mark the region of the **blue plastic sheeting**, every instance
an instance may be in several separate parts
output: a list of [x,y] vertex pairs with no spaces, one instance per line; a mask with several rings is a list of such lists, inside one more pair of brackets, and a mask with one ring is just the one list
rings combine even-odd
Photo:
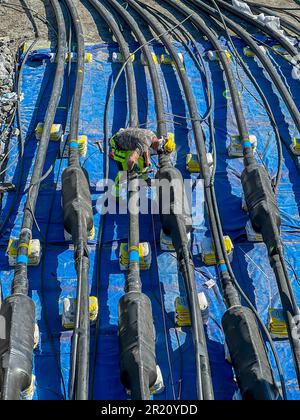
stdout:
[[[104,241],[100,250],[98,244],[100,217],[96,209],[97,200],[102,197],[96,186],[103,176],[104,156],[99,151],[95,141],[103,139],[103,120],[106,97],[121,66],[111,62],[112,53],[119,50],[115,44],[87,47],[93,55],[93,63],[86,63],[83,99],[81,108],[80,133],[88,136],[88,156],[82,162],[89,175],[94,209],[95,239],[90,242],[90,277],[91,293],[96,294],[98,280],[100,311],[100,328],[97,343],[93,399],[128,399],[119,379],[119,362],[117,329],[118,317],[118,302],[123,293],[125,276],[119,269],[118,256],[120,243],[128,240],[128,219],[126,215],[108,215],[105,222]],[[53,165],[53,171],[42,183],[37,205],[33,237],[39,238],[43,244],[43,260],[39,267],[29,269],[30,293],[37,306],[37,320],[40,331],[40,344],[34,355],[34,373],[36,377],[35,399],[62,399],[69,380],[71,331],[62,331],[61,320],[63,298],[76,295],[76,276],[71,243],[65,241],[61,200],[61,172],[66,166],[66,160],[56,159],[59,148],[59,143],[50,142],[44,173]],[[231,102],[219,63],[206,61],[213,89],[217,152],[216,190],[225,235],[230,235],[235,245],[233,267],[238,281],[257,308],[265,324],[269,307],[281,307],[275,280],[267,258],[265,245],[248,243],[244,231],[249,216],[242,211],[242,193],[240,174],[243,168],[242,159],[229,159],[226,150],[231,135],[238,134]],[[150,241],[154,261],[150,270],[142,273],[143,290],[151,298],[156,332],[157,357],[164,379],[165,391],[154,399],[196,399],[195,368],[191,331],[188,327],[177,331],[174,327],[174,302],[176,297],[184,294],[183,280],[178,276],[177,262],[172,254],[161,251],[159,245],[160,224],[158,216],[142,215],[141,220],[141,241]],[[5,251],[10,236],[18,236],[28,184],[37,148],[34,132],[37,123],[43,120],[51,88],[54,65],[46,60],[39,63],[29,61],[25,68],[23,82],[22,121],[26,141],[22,177],[21,194],[1,238],[1,279],[5,297],[9,294],[14,270],[9,267]],[[278,198],[282,219],[282,236],[295,295],[300,301],[300,288],[291,268],[300,275],[300,253],[299,222],[300,186],[296,164],[288,152],[291,136],[298,135],[287,110],[258,63],[256,59],[244,58],[269,100],[285,143],[283,173],[279,189]],[[215,268],[204,267],[198,255],[202,238],[209,235],[207,221],[203,213],[203,191],[198,189],[194,192],[193,203],[198,203],[198,216],[194,218],[193,247],[198,292],[204,291],[210,306],[210,317],[206,330],[208,347],[216,399],[232,399],[237,389],[232,368],[225,360],[224,339],[221,327],[221,319],[225,309]],[[177,144],[176,164],[186,178],[191,178],[185,168],[186,153],[196,151],[187,109],[180,85],[173,67],[165,64],[159,68],[170,132],[174,130]],[[250,131],[258,140],[258,154],[262,157],[271,176],[275,176],[278,162],[275,137],[266,112],[249,93],[257,95],[253,87],[240,69],[239,74],[244,86],[238,82]],[[148,72],[137,55],[134,65],[137,82],[140,124],[155,130],[156,122],[152,92]],[[127,103],[125,79],[121,78],[113,99],[110,114],[111,134],[127,124]],[[299,399],[289,343],[285,341],[275,343],[283,367],[289,398]],[[205,115],[207,108],[204,82],[189,55],[185,54],[185,67],[193,87],[200,115]],[[289,86],[296,103],[300,106],[299,82],[291,78],[291,66],[281,58],[273,56],[274,63]],[[66,82],[56,119],[56,123],[62,123],[67,132],[66,105],[72,101],[74,74],[70,86]],[[13,164],[18,155],[17,139],[13,138],[7,180],[16,183],[21,169],[20,158],[17,165]],[[15,197],[13,192],[4,198],[2,220]],[[93,366],[95,343],[95,327],[91,328],[91,370]],[[213,290],[204,287],[208,279],[214,279],[217,285]],[[210,139],[207,124],[202,123],[210,151]],[[165,52],[159,43],[152,46],[157,54]],[[116,165],[111,161],[111,179],[116,176]],[[209,47],[207,43],[198,47],[205,53]],[[185,53],[184,48],[177,43],[178,51]],[[236,41],[237,46],[241,52],[243,45]],[[130,45],[133,52],[138,45]]]

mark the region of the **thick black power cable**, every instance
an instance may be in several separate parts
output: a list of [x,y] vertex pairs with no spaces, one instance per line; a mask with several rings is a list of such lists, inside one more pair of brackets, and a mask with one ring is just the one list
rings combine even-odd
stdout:
[[262,12],[268,15],[274,16],[280,18],[280,22],[282,27],[290,31],[299,36],[300,36],[300,31],[299,27],[291,22],[279,13],[272,9],[268,7],[264,7],[256,4],[245,1],[254,11],[258,12]]
[[[108,105],[115,89],[119,79],[127,64],[127,62],[125,62],[119,73],[111,90],[111,92],[108,98],[106,105],[108,108]],[[157,39],[161,39],[169,33],[171,32],[178,27],[182,25],[185,21],[189,19],[190,16],[189,16],[181,22],[169,31],[161,33],[159,36],[155,37],[151,40],[146,43],[148,44],[153,40]],[[201,120],[197,117],[198,118],[192,118],[191,120],[194,122],[200,121]],[[144,46],[142,46],[138,48],[134,53],[138,52]]]
[[[54,205],[55,192],[54,190],[52,201],[50,208],[49,215],[46,228],[45,239],[43,243],[43,253],[41,265],[41,297],[42,309],[45,321],[47,332],[55,359],[56,364],[58,372],[62,382],[64,397],[66,400],[66,388],[63,375],[62,373],[59,359],[57,355],[54,343],[53,336],[50,329],[49,322],[47,315],[47,312],[45,308],[44,281],[45,273],[44,275],[45,267],[45,255],[48,244],[48,237],[49,225]],[[16,198],[13,202],[9,212],[8,212],[4,221],[0,228],[0,232],[7,222],[15,206]],[[33,43],[35,44],[30,45],[22,62],[22,69],[25,64],[29,55],[32,51],[34,46],[38,40]],[[37,110],[39,108],[39,104],[44,96],[43,93],[47,88],[50,82],[50,78],[44,86],[43,91],[39,96],[39,102],[36,106]],[[29,133],[27,133],[26,137],[23,141],[24,146],[27,140],[32,136],[33,130]],[[30,211],[39,231],[38,226],[36,222],[34,214],[30,208]],[[18,99],[20,96],[20,85],[17,89]],[[20,125],[19,128],[22,136],[23,132],[23,128]],[[17,191],[18,191],[21,179],[18,180],[17,187]],[[20,169],[20,178],[21,178],[24,170]],[[45,175],[38,181],[42,182],[42,179],[46,177]],[[57,173],[60,174],[61,164]],[[59,176],[58,174],[56,185],[57,185]],[[19,125],[21,122],[21,118],[19,118]],[[23,159],[23,154],[21,154],[21,159]],[[20,70],[20,75],[22,74],[22,70]],[[56,34],[56,28],[52,27],[54,28]],[[45,23],[49,23],[47,20]],[[69,54],[71,51],[69,48]]]
[[113,16],[106,7],[105,7],[97,0],[89,0],[93,6],[105,21],[112,31],[116,39],[120,49],[121,54],[124,60],[125,61],[129,59],[128,63],[125,69],[126,73],[127,82],[128,90],[129,112],[129,127],[138,127],[138,114],[136,92],[136,84],[134,74],[134,70],[130,52],[128,46],[120,29]]
[[137,39],[144,54],[148,65],[153,91],[155,103],[155,108],[157,120],[157,134],[159,138],[167,136],[167,129],[166,120],[164,114],[163,97],[161,88],[160,81],[156,67],[154,64],[152,54],[149,45],[138,24],[130,14],[115,0],[106,0],[111,4],[127,23]]
[[[2,386],[2,399],[19,399],[23,384],[16,376],[24,369],[23,376],[24,380],[28,380],[31,375],[30,368],[32,365],[32,355],[31,340],[33,340],[33,323],[32,315],[34,315],[34,305],[32,301],[28,296],[28,289],[29,285],[27,272],[28,258],[28,249],[32,233],[33,218],[32,213],[35,209],[40,183],[50,137],[50,130],[53,123],[61,92],[63,80],[63,72],[65,56],[65,31],[63,17],[58,2],[53,0],[52,5],[55,11],[58,28],[58,57],[56,70],[51,97],[47,108],[43,131],[34,165],[30,184],[32,187],[30,193],[27,197],[18,246],[16,267],[12,287],[12,294],[5,301],[2,307],[14,300],[22,302],[25,306],[16,306],[13,311],[13,316],[24,317],[23,335],[18,331],[19,326],[12,324],[10,332],[10,336],[18,335],[20,340],[20,344],[23,345],[22,350],[26,356],[21,354],[17,357],[11,359],[12,366],[2,366],[3,369],[11,369],[8,375],[5,375],[5,380]],[[13,346],[8,350],[16,354],[17,350]]]
[[[44,310],[45,297],[44,296],[44,285],[43,287],[44,281],[44,258],[46,251],[47,244],[45,243],[43,246],[43,253],[41,265],[42,266],[41,271],[42,271],[41,276],[41,284],[42,282],[41,291],[41,297],[42,311],[44,312],[44,316],[47,330],[47,333],[50,338],[51,344],[53,351],[58,371],[60,375],[63,386],[64,395],[64,399],[66,399],[66,390],[63,376],[61,371],[60,362],[57,356],[54,344],[51,338],[51,331],[49,335],[49,323]],[[30,45],[24,58],[21,66],[20,70],[16,69],[17,88],[16,88],[18,100],[20,96],[20,80],[23,68],[26,63],[27,59],[34,47],[37,41]],[[21,124],[21,119],[19,116],[19,129],[23,134],[23,128]],[[52,212],[51,208],[53,207],[53,204],[50,208],[49,218]],[[15,205],[15,199],[11,207],[13,209]],[[17,189],[19,189],[20,182],[18,180]],[[17,103],[17,108],[19,108],[19,100]],[[22,175],[23,170],[20,168],[20,172]],[[10,212],[8,212],[7,219],[8,220]],[[31,134],[30,134],[25,137],[29,138]],[[20,158],[23,160],[23,153]],[[25,144],[26,140],[23,140],[23,144]],[[5,226],[5,220],[3,226]],[[46,87],[48,84],[46,82]],[[44,95],[39,95],[42,97]]]
[[[195,132],[199,158],[201,164],[202,170],[206,171],[207,166],[206,157],[206,150],[201,150],[204,144],[202,131],[194,98],[186,75],[182,65],[179,60],[176,51],[172,46],[166,37],[162,37],[163,42],[171,54],[174,60],[185,91],[185,94],[189,107]],[[221,255],[220,249],[220,245],[218,242],[218,235],[216,229],[215,216],[212,212],[212,207],[210,191],[211,185],[210,186],[211,178],[208,169],[205,173],[204,177],[207,206],[210,218],[212,233],[213,231],[213,236],[216,240],[216,248],[218,248],[219,254],[217,255]],[[152,27],[157,33],[162,32],[162,27],[154,22],[149,14],[147,13],[133,1],[127,1]],[[232,301],[238,301],[238,298],[229,282],[226,282],[226,287],[227,297]]]
[[22,78],[23,72],[29,56],[34,47],[38,43],[38,38],[32,42],[27,51],[22,61],[17,77],[17,106],[16,110],[17,120],[17,124],[19,132],[18,134],[20,150],[19,154],[20,158],[20,165],[19,176],[17,182],[13,200],[3,220],[0,225],[0,234],[2,233],[14,210],[17,201],[21,191],[21,184],[23,175],[24,165],[24,150],[26,141],[29,137],[28,135],[24,139],[23,126],[21,115],[21,103],[20,99]]
[[[283,154],[281,142],[284,142],[280,134],[278,126],[268,100],[262,90],[255,78],[247,66],[245,62],[237,50],[231,36],[218,5],[214,2],[216,8],[220,13],[220,17],[223,25],[233,53],[237,61],[243,69],[246,74],[254,86],[262,100],[263,104],[262,105],[259,101],[250,91],[244,84],[240,76],[237,67],[237,73],[239,80],[241,84],[247,91],[260,105],[260,106],[264,106],[271,121],[275,134],[276,141],[278,153],[278,158],[277,173],[274,185],[276,193],[281,180],[283,159]],[[291,153],[289,146],[288,148]]]
[[[278,11],[279,11],[281,18],[282,14],[283,14],[290,17],[300,23],[300,16],[299,16],[294,13],[292,13],[296,11],[300,12],[300,7],[295,7],[281,6],[267,5],[267,7],[270,11],[272,13]],[[264,8],[266,9],[266,4],[263,4],[255,2],[250,2],[246,0],[246,1],[251,7]],[[293,27],[295,27],[296,28],[294,24]]]
[[[212,146],[213,158],[214,163],[212,171],[211,180],[212,185],[213,185],[217,167],[216,141],[215,137],[215,133],[212,115],[213,110],[214,106],[214,102],[211,88],[209,75],[207,70],[203,56],[198,46],[196,41],[193,36],[189,33],[185,27],[182,27],[182,34],[179,35],[180,42],[181,42],[189,53],[195,64],[200,73],[204,76],[208,106],[205,114],[200,120],[204,122],[208,121]],[[174,18],[173,19],[156,10],[156,9],[149,5],[145,5],[138,0],[138,4],[139,3],[147,8],[169,29],[176,24]],[[182,35],[184,35],[188,41],[192,43],[193,47],[197,54],[198,58],[186,41],[183,40]]]
[[[162,92],[159,80],[159,78],[156,66],[153,61],[150,49],[147,44],[144,36],[140,30],[136,22],[132,16],[114,0],[109,0],[109,1],[123,17],[135,35],[140,45],[144,45],[144,52],[152,82],[153,89],[155,100],[155,107],[157,111],[157,132],[159,137],[166,137],[166,126],[164,121],[162,120],[164,116]],[[174,381],[170,358],[170,353],[167,339],[166,322],[162,293],[160,293],[160,300],[157,298],[155,293],[153,294],[162,308],[163,320],[166,342],[167,357],[170,371],[170,375],[174,398],[175,400]],[[180,350],[181,372],[179,383],[178,395],[177,399],[181,398],[182,375],[183,363],[183,357],[181,349],[180,342],[177,330],[175,328],[176,336]],[[157,253],[154,218],[152,214],[152,223],[154,239],[155,253],[157,257]],[[160,292],[161,290],[160,274],[158,266],[157,267]],[[194,55],[194,59],[197,60]]]
[[238,10],[234,7],[226,2],[222,0],[216,0],[220,8],[225,10],[235,15],[241,19],[246,21],[263,32],[267,33],[269,35],[275,39],[278,43],[278,44],[282,46],[290,53],[292,57],[298,57],[298,51],[296,47],[290,43],[290,41],[286,39],[286,37],[278,32],[270,26],[262,23],[255,19],[254,17],[247,14],[242,11]]
[[[100,2],[93,0],[89,1],[105,21],[108,26],[113,32],[116,38],[122,55],[127,64],[124,70],[126,72],[130,117],[129,116],[130,126],[137,126],[138,122],[138,118],[136,94],[136,88],[133,65],[131,59],[132,56],[122,34],[111,13]],[[106,213],[101,216],[98,239],[97,264],[97,280],[96,293],[99,299],[100,287],[100,281],[102,276],[101,263],[103,249],[102,245],[103,241],[106,217]],[[104,133],[105,155],[105,161],[104,180],[107,182],[109,175],[109,102],[107,97],[105,106],[104,119]],[[100,318],[98,317],[96,325],[95,342],[91,374],[91,390],[90,394],[92,399],[94,398],[94,390],[96,375],[96,361],[97,355],[100,324]]]
[[[258,46],[246,30],[245,30],[239,25],[227,17],[228,16],[223,15],[223,19],[229,29],[236,33],[255,53],[257,57],[263,66],[266,70],[277,89],[279,93],[284,101],[297,128],[300,133],[300,116],[298,108],[290,94],[287,88],[278,74],[275,69],[270,59]],[[191,3],[196,6],[203,10],[204,12],[220,21],[222,21],[218,11],[205,3],[201,1],[197,0],[191,0]]]
[[[223,238],[222,227],[217,207],[217,202],[215,194],[214,188],[212,188],[213,201],[213,205],[217,215],[217,224],[220,237]],[[186,14],[191,14],[191,9],[185,8],[185,11],[183,6],[176,2],[176,3],[172,1],[166,0],[168,4],[169,3],[182,12]],[[198,21],[199,28],[205,33],[204,26],[198,18],[193,19],[192,15],[191,20],[195,20],[194,21],[195,25]],[[230,265],[223,241],[221,241],[222,246],[224,255],[226,260],[227,266]],[[230,273],[233,278],[234,283],[237,283],[231,266],[229,267]],[[227,71],[226,74],[227,78],[233,79],[232,73]],[[236,103],[235,108],[240,108],[242,113],[241,104]],[[215,48],[220,51],[220,46],[214,44]],[[206,32],[206,36],[211,40],[211,37]],[[226,70],[227,63],[222,63]],[[282,372],[280,365],[280,363],[278,367],[281,374]],[[233,83],[232,79],[231,83],[231,92]],[[239,114],[239,118],[243,118],[243,116]],[[262,324],[261,318],[259,319],[261,324]],[[277,356],[275,352],[275,357]],[[284,382],[283,387],[284,389]],[[235,99],[235,97],[232,98]],[[272,346],[272,340],[271,343]]]
[[[71,399],[84,400],[88,399],[89,371],[90,322],[89,313],[89,251],[87,246],[88,232],[92,227],[93,220],[92,209],[88,180],[80,165],[80,158],[78,146],[78,138],[80,111],[83,88],[85,56],[84,34],[77,8],[72,0],[65,0],[68,9],[71,17],[75,35],[77,47],[76,79],[72,105],[68,143],[69,147],[68,168],[63,172],[62,179],[65,226],[71,233],[74,244],[74,262],[77,274],[77,284],[76,309],[72,342],[71,367],[69,395]],[[74,200],[80,202],[74,206]]]
[[[193,2],[206,12],[208,12],[208,14],[212,14],[214,12],[215,17],[219,20],[226,22],[227,26],[229,27],[237,33],[240,37],[248,40],[250,39],[247,39],[247,33],[240,28],[240,27],[233,23],[230,19],[225,17],[224,14],[220,19],[220,14],[218,10],[214,10],[211,8],[205,5],[201,2],[197,0]],[[265,65],[269,64],[267,59],[266,62],[263,58],[263,55],[259,54],[260,52],[259,48],[253,43],[252,42],[251,46],[260,58],[261,62],[262,60],[263,65]],[[297,120],[297,116],[298,112],[295,112],[294,117],[295,120]],[[285,93],[284,90],[280,92],[285,98]],[[268,65],[266,70],[271,70]],[[273,75],[272,71],[270,75]],[[272,80],[275,82],[276,78],[275,80]]]
[[[116,1],[109,1],[110,5],[119,13],[126,18],[126,22],[130,25],[139,39],[140,43],[143,47],[144,53],[148,60],[152,61],[152,56],[147,42],[135,21],[132,18]],[[101,254],[102,248],[104,227],[105,221],[105,215],[102,215],[101,219],[98,239],[97,268],[97,296],[99,295],[101,274]],[[157,114],[159,121],[158,127],[160,136],[166,135],[166,125],[163,119],[164,117],[162,107],[162,97],[159,96],[159,89],[155,89],[154,93],[158,99],[155,101]],[[104,127],[105,125],[104,133],[106,149],[105,156],[106,161],[105,170],[105,179],[108,179],[109,173],[109,148],[108,117],[109,103],[107,99],[105,109],[105,120]],[[98,318],[96,329],[95,340],[94,358],[92,372],[91,391],[92,399],[93,397],[95,378],[95,370],[97,351],[99,331],[100,326]],[[159,80],[155,76],[151,70],[150,73],[153,84],[157,88],[159,88]],[[125,55],[123,51],[124,58],[129,54],[125,50]],[[126,69],[131,62],[129,61]]]
[[[206,88],[206,92],[208,105],[205,114],[200,118],[203,123],[209,120],[214,108],[213,103],[213,97],[209,81],[209,77],[208,73],[203,57],[195,40],[193,36],[189,33],[185,27],[182,26],[181,33],[177,34],[178,33],[173,32],[184,47],[188,52],[197,68],[200,73],[204,76]],[[162,13],[162,12],[147,4],[145,4],[138,0],[136,1],[151,11],[152,14],[169,30],[176,25],[175,20]],[[175,114],[166,114],[171,115],[175,117]],[[192,47],[190,47],[189,42],[191,43]],[[193,48],[196,52],[194,54]],[[184,36],[186,39],[185,41]]]
[[[151,39],[147,41],[144,45],[139,46],[136,50],[132,52],[132,55],[134,55],[144,48],[145,46],[150,44],[154,41],[160,40],[162,37],[167,35],[183,25],[185,21],[189,20],[189,16],[182,21],[177,24],[171,29],[167,31],[165,31],[159,36],[155,36]],[[108,108],[110,105],[113,95],[121,77],[128,63],[131,59],[131,57],[126,60],[125,61],[115,79],[110,91],[109,95],[107,99],[106,107]]]
[[[43,130],[42,137],[39,143],[38,151],[30,184],[32,188],[26,205],[23,219],[22,230],[20,236],[21,243],[27,243],[29,240],[28,229],[32,230],[32,217],[31,213],[28,209],[34,210],[36,204],[39,188],[40,181],[43,169],[50,137],[50,130],[53,123],[61,92],[63,81],[63,77],[65,45],[65,31],[59,6],[53,1],[53,6],[55,9],[59,27],[59,35],[57,59],[57,67],[52,93],[47,110]],[[22,263],[16,270],[20,270],[14,286],[19,291],[27,289],[27,264]],[[26,247],[22,247],[17,250],[22,255],[27,256],[28,250]]]
[[[297,313],[297,308],[295,305],[294,297],[288,277],[288,275],[285,266],[284,261],[281,255],[281,252],[279,252],[279,263],[274,264],[273,265],[276,270],[276,277],[279,276],[279,271],[282,270],[282,275],[285,279],[284,284],[280,281],[281,287],[286,288],[286,292],[290,295],[290,306],[291,304],[294,312]],[[200,9],[213,16],[220,20],[219,14],[217,10],[213,9],[202,2],[197,0],[192,2],[197,5]],[[225,20],[227,25],[235,32],[243,38],[247,37],[243,30],[238,26],[232,22],[229,18],[223,16],[224,20]],[[295,345],[295,352],[297,347],[296,340],[291,340],[291,344]],[[253,45],[251,47],[258,55],[258,49]],[[295,355],[295,363],[297,367],[297,358]],[[279,264],[282,266],[279,269]]]
[[[1,132],[0,128],[0,148],[2,145],[4,146],[1,154],[0,168],[1,172],[0,179],[0,185],[5,181],[5,173],[7,170],[8,165],[9,157],[13,150],[17,149],[17,144],[11,147],[11,140],[15,132],[12,126],[14,124],[17,111],[17,101],[13,104],[13,108],[9,116],[5,119],[4,123],[4,127]],[[19,67],[19,50],[20,46],[18,46],[17,51],[14,56],[14,70],[13,87],[12,89],[15,93],[17,90],[18,79]],[[4,194],[0,194],[0,216],[2,211],[2,206]],[[11,184],[12,189],[14,189],[13,185]]]
[[[104,179],[107,180],[109,175],[109,132],[108,115],[110,103],[120,78],[129,62],[130,58],[128,58],[121,68],[106,99],[105,108],[104,126],[105,128],[104,132],[105,152],[105,168]],[[147,54],[147,48],[145,49],[151,42],[158,40],[163,36],[171,32],[175,29],[181,27],[188,18],[187,18],[175,25],[172,29],[165,32],[159,36],[155,36],[138,47],[132,54],[135,54],[143,49],[145,54]],[[163,133],[167,131],[164,127],[166,123],[162,106],[163,102],[156,98],[155,103],[157,108],[156,112],[158,116],[159,129],[159,133]],[[104,238],[105,215],[101,218],[98,239],[98,249],[102,250],[103,236]],[[101,261],[99,261],[99,257],[100,253],[98,251],[97,277],[100,281],[101,267]],[[98,317],[96,329],[96,345],[98,341],[97,337],[99,336],[100,320]],[[91,387],[93,390],[95,379],[95,374],[93,374]],[[94,360],[93,364],[95,365],[96,361],[95,361],[97,350],[94,353]],[[97,281],[97,288],[98,292],[97,295],[99,295],[99,281]],[[149,60],[153,58],[149,50]],[[160,92],[156,88],[153,92]],[[153,78],[152,83],[157,83]]]
[[[64,376],[62,371],[60,359],[56,351],[53,333],[52,333],[49,320],[48,313],[46,308],[47,302],[45,298],[45,279],[46,255],[49,244],[49,231],[53,213],[58,183],[61,176],[63,158],[67,146],[67,142],[65,142],[62,152],[59,149],[57,154],[56,159],[60,156],[60,162],[57,171],[57,175],[53,190],[44,236],[42,260],[41,263],[41,302],[43,315],[46,327],[47,336],[48,336],[55,361],[57,371],[61,380],[63,391],[63,399],[67,401],[67,391]],[[71,67],[72,59],[71,61],[72,45],[72,22],[70,14],[63,2],[61,5],[65,10],[67,19],[67,26],[69,26],[68,46],[67,55],[69,57],[68,64],[66,98],[66,104],[65,121],[63,135],[66,136],[66,129],[70,107],[70,89]]]
[[[245,294],[239,285],[234,277],[235,283],[241,294],[249,306],[255,314],[265,334],[266,335],[271,346],[272,351],[275,358],[275,359],[281,380],[282,388],[284,397],[286,400],[286,393],[282,369],[271,337],[268,331],[262,321],[258,313],[251,302]],[[234,45],[228,30],[226,26],[225,22],[223,22],[227,31],[227,34],[233,45],[233,50],[237,53],[237,57],[239,57],[239,55]],[[248,71],[247,72],[247,73],[251,80],[254,79],[255,83],[258,84],[257,83],[241,58],[240,58],[243,64],[244,64],[243,68]],[[235,275],[234,274],[231,268],[232,267],[229,268],[233,276]],[[266,105],[270,108],[268,103],[266,99],[265,100]],[[273,119],[276,125],[276,123],[273,116]],[[228,257],[226,263],[228,264]],[[220,14],[222,18],[223,21],[223,16]],[[218,8],[217,4],[215,8]],[[259,84],[258,87],[260,89]]]

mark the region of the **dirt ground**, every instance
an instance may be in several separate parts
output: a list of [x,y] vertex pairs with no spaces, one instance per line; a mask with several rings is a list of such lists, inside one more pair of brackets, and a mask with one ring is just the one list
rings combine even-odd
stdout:
[[[0,38],[7,37],[16,44],[26,39],[33,39],[37,34],[43,39],[55,39],[55,34],[51,27],[43,22],[45,18],[52,24],[55,22],[50,0],[0,0]],[[106,41],[111,40],[111,35],[107,29],[106,25],[91,6],[88,0],[73,0],[77,6],[82,20],[85,34],[85,39],[87,43]],[[254,1],[268,5],[285,6],[295,6],[294,0],[256,0]],[[162,1],[144,0],[145,4],[153,6],[164,14],[168,16],[167,6],[161,7]],[[33,10],[26,10],[27,7]],[[300,12],[296,12],[300,17]],[[123,28],[125,33],[127,28]]]

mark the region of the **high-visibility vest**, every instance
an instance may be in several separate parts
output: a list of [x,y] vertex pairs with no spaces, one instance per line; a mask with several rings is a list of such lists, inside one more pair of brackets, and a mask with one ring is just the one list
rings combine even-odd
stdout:
[[[126,171],[128,170],[127,161],[130,156],[133,152],[134,151],[126,151],[122,150],[117,146],[115,141],[115,137],[112,137],[110,141],[111,150],[110,155],[111,158],[122,165],[122,170]],[[143,157],[141,156],[138,160],[138,167],[142,170],[145,166],[145,162]]]

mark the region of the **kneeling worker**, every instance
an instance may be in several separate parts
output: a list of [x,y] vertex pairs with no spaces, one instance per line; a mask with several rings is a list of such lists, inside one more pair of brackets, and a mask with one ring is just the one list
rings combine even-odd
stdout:
[[[125,129],[122,129],[110,139],[110,144],[111,148],[110,157],[118,163],[119,171],[126,171],[130,172],[134,170],[141,173],[148,173],[149,167],[151,167],[150,153],[151,149],[158,154],[162,153],[166,153],[170,154],[174,151],[176,146],[174,142],[173,138],[164,138],[158,139],[155,133],[148,129],[136,128],[129,128]],[[117,191],[119,188],[119,174],[115,181]]]
[[131,171],[138,168],[142,171],[142,170],[151,166],[150,155],[150,149],[157,153],[172,153],[175,149],[175,144],[173,139],[163,139],[165,138],[158,139],[155,133],[147,129],[137,128],[129,128],[127,129],[122,129],[110,139],[110,143],[112,148],[111,157],[122,164],[122,170],[126,170]]

